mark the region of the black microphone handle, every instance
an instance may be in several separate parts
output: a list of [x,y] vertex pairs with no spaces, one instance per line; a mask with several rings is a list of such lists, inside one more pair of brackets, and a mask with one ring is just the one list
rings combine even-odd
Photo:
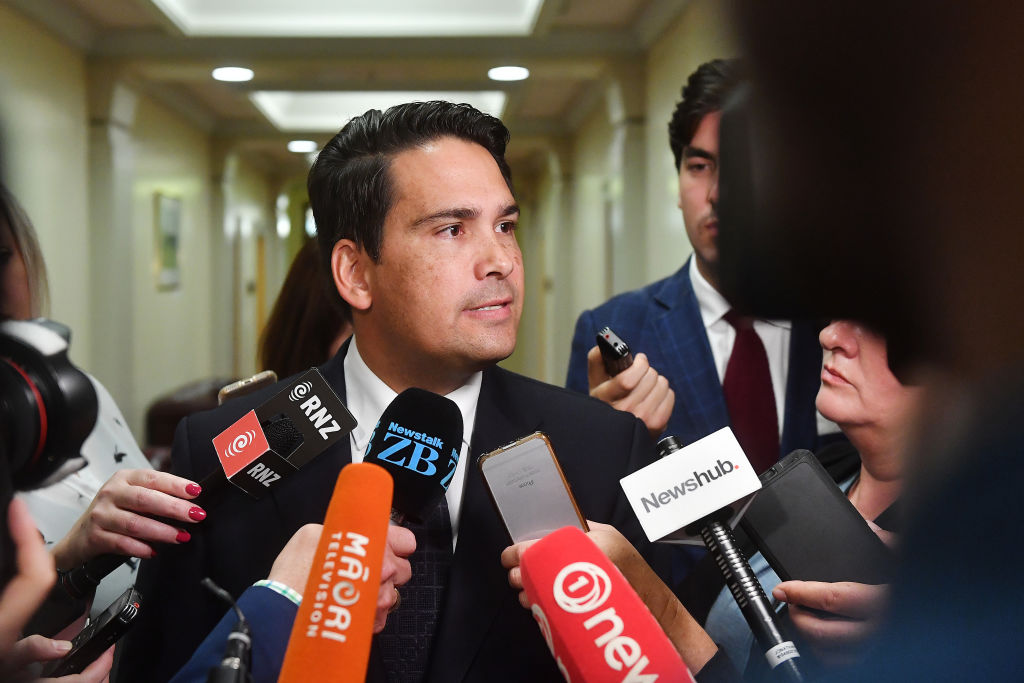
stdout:
[[252,679],[250,664],[251,640],[248,628],[240,623],[230,634],[226,645],[224,657],[218,666],[213,667],[208,671],[207,683],[251,683]]
[[[766,653],[776,647],[788,642],[775,620],[775,615],[770,603],[749,563],[738,547],[731,530],[727,525],[709,516],[699,522],[701,536],[726,579],[726,583],[756,639]],[[799,653],[771,668],[783,680],[799,683],[805,680],[798,666]]]

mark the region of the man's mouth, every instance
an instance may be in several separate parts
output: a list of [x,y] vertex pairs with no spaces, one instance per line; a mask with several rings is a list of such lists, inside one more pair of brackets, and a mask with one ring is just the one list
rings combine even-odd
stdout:
[[499,310],[506,307],[511,304],[512,299],[504,299],[500,300],[494,300],[488,301],[478,306],[468,308],[467,310],[474,312],[483,312]]

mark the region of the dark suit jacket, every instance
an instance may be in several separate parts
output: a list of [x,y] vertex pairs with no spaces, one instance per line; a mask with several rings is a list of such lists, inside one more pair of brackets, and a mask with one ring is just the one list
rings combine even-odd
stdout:
[[[667,379],[676,396],[676,403],[665,432],[688,444],[730,424],[724,396],[688,270],[693,264],[692,258],[673,275],[643,288],[619,295],[598,307],[582,313],[576,324],[566,386],[582,393],[589,392],[586,356],[601,328],[609,326],[628,343],[633,353],[645,352],[652,367]],[[818,449],[815,398],[819,387],[822,355],[815,328],[795,320],[792,327],[783,429],[780,441],[780,456],[799,448]]]
[[[485,489],[475,462],[480,455],[539,429],[548,435],[583,513],[591,519],[614,524],[643,551],[648,547],[618,483],[619,478],[651,462],[654,449],[641,421],[592,399],[493,367],[484,371],[463,499],[458,540],[441,620],[434,641],[429,680],[447,683],[459,681],[562,681],[530,614],[520,606],[498,558],[510,541]],[[242,494],[229,496],[195,529],[191,543],[160,549],[158,558],[143,563],[139,581],[147,605],[126,646],[119,681],[161,681],[180,668],[223,613],[223,606],[197,584],[206,575],[236,596],[267,574],[279,550],[302,524],[322,521],[339,470],[351,460],[347,437],[311,462],[263,500],[255,501]],[[198,480],[218,466],[211,438],[285,385],[281,384],[185,419],[178,427],[172,456],[176,473]],[[344,349],[320,370],[344,401],[345,395],[343,365]],[[368,680],[384,680],[382,663],[372,654]]]

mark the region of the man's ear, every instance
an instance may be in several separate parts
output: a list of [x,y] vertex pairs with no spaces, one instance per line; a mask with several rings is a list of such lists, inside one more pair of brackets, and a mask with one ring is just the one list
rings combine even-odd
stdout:
[[367,266],[371,260],[366,252],[349,239],[341,239],[333,246],[331,258],[331,267],[332,277],[336,288],[342,298],[355,310],[367,310],[373,301],[367,276]]

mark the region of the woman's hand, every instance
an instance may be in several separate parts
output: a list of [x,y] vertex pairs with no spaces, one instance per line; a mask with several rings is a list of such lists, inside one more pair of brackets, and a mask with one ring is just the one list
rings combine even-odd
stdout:
[[[192,535],[183,527],[202,521],[206,516],[206,511],[190,502],[202,491],[198,484],[168,473],[145,469],[130,469],[116,472],[99,490],[87,509],[75,523],[70,531],[53,549],[53,555],[59,568],[69,569],[79,565],[98,555],[109,553],[148,559],[156,555],[152,543],[187,543]],[[152,517],[166,518],[170,524]]]
[[831,583],[807,581],[788,581],[779,584],[773,591],[774,597],[789,604],[789,613],[795,628],[819,658],[829,664],[844,664],[855,660],[859,652],[859,646],[876,630],[887,604],[888,586],[843,582]]

